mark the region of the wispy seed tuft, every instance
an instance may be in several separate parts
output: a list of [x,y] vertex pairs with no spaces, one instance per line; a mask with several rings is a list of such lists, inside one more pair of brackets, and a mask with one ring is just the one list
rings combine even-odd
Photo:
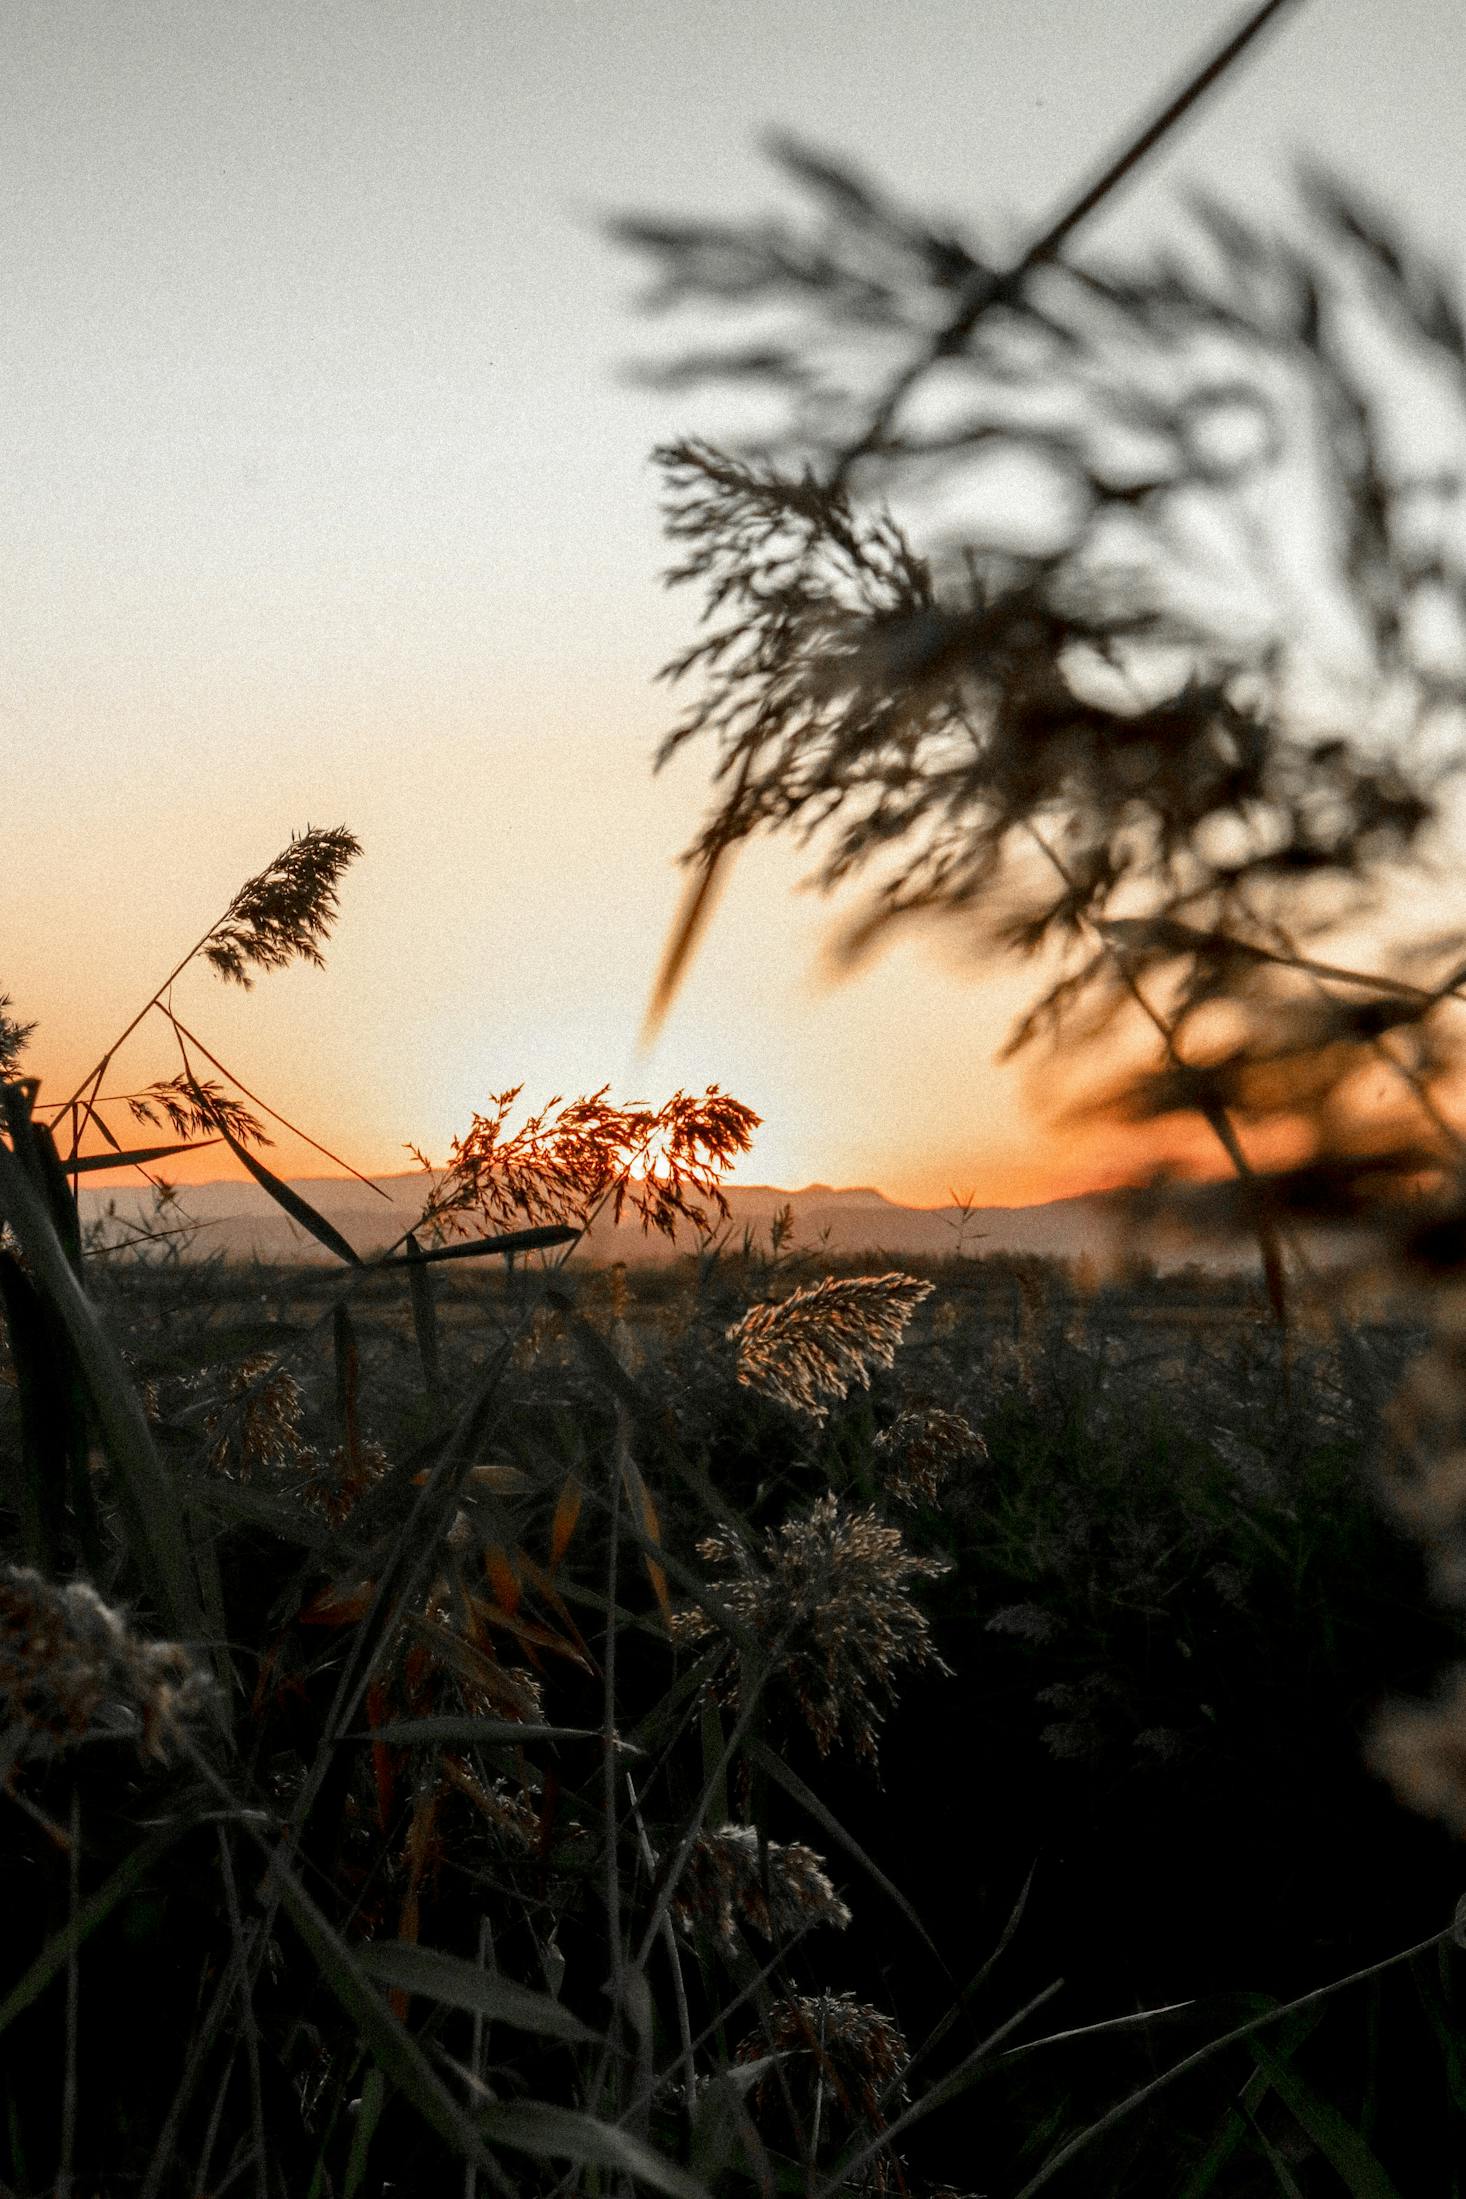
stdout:
[[873,1367],[890,1368],[912,1313],[933,1289],[932,1283],[895,1272],[877,1277],[831,1278],[797,1290],[781,1302],[753,1307],[726,1332],[738,1347],[739,1382],[817,1420],[826,1417],[830,1404],[844,1398],[853,1384],[868,1387]]
[[345,828],[310,828],[296,836],[265,870],[245,882],[199,951],[222,977],[248,988],[253,984],[252,971],[282,969],[298,958],[322,966],[322,950],[338,911],[337,886],[346,869],[361,852],[359,841]]

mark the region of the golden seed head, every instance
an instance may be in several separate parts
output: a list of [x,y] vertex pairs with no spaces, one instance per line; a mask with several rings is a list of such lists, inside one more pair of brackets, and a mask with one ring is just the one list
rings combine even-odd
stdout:
[[844,1398],[854,1383],[867,1388],[874,1367],[890,1368],[912,1313],[932,1290],[932,1283],[895,1272],[880,1276],[832,1278],[795,1291],[781,1302],[753,1307],[726,1332],[738,1347],[738,1382],[818,1420],[826,1417],[830,1404]]

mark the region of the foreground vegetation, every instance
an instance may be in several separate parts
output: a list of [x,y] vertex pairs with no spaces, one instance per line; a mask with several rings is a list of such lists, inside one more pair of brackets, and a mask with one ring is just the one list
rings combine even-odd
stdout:
[[[1137,1280],[1086,1291],[1041,1262],[965,1259],[917,1279],[893,1361],[797,1410],[787,1392],[824,1376],[792,1331],[750,1359],[749,1306],[795,1299],[858,1355],[860,1296],[819,1304],[818,1268],[779,1242],[719,1250],[637,1278],[536,1268],[438,1285],[428,1341],[404,1282],[211,1267],[158,1255],[103,1262],[87,1281],[121,1349],[212,1596],[216,1675],[142,1647],[121,1620],[14,1569],[5,1578],[11,1791],[0,1835],[16,1900],[0,2002],[10,2188],[150,2192],[514,2189],[1022,2191],[1051,2175],[1060,2190],[1443,2190],[1463,2143],[1456,1851],[1360,1766],[1360,1735],[1385,1694],[1418,1691],[1462,1646],[1378,1500],[1379,1414],[1336,1335],[1284,1336],[1251,1285]],[[98,1481],[96,1591],[110,1606],[126,1544]],[[1389,1390],[1420,1339],[1380,1323],[1356,1335]],[[28,1439],[10,1386],[0,1428],[13,1493]]]

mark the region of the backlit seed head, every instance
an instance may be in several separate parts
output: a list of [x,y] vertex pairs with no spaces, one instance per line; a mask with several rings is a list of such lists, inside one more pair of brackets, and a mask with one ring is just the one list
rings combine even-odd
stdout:
[[895,1272],[876,1277],[828,1278],[777,1303],[753,1307],[726,1332],[738,1348],[738,1382],[818,1420],[855,1385],[868,1388],[873,1367],[889,1368],[914,1310],[932,1291],[932,1283]]

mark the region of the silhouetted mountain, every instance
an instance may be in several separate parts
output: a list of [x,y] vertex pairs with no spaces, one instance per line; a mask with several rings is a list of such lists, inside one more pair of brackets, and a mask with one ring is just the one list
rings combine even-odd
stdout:
[[[823,1249],[836,1256],[941,1257],[957,1250],[1019,1252],[1074,1258],[1087,1254],[1104,1263],[1117,1249],[1119,1235],[1114,1196],[1100,1193],[1024,1207],[924,1208],[901,1205],[871,1187],[838,1188],[816,1183],[799,1190],[757,1185],[729,1189],[730,1220],[718,1233],[736,1249],[746,1233],[765,1246],[774,1216],[787,1206],[793,1216],[793,1241],[802,1248]],[[181,1213],[198,1226],[188,1254],[196,1258],[221,1251],[230,1261],[259,1260],[268,1264],[331,1264],[334,1257],[251,1181],[189,1185],[180,1192]],[[415,1225],[434,1180],[417,1172],[363,1182],[348,1178],[295,1179],[290,1186],[367,1257],[383,1252]],[[642,1230],[632,1217],[615,1227],[603,1216],[590,1232],[585,1253],[596,1262],[663,1260],[696,1244],[692,1230],[681,1229],[675,1242]],[[82,1191],[83,1224],[101,1222],[114,1201],[109,1237],[148,1220],[153,1208],[149,1190],[105,1191],[87,1186]]]

